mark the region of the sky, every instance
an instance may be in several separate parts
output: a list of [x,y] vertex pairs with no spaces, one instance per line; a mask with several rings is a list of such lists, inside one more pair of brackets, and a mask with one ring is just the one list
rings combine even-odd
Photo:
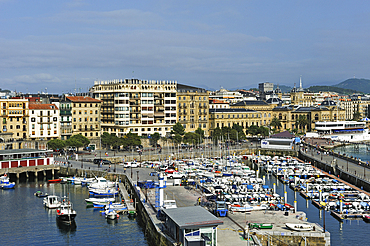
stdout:
[[370,1],[329,1],[316,0],[304,1],[296,0],[266,1],[262,0],[222,1],[214,0],[192,1],[143,0],[137,1],[111,0],[107,1],[81,0],[60,1],[40,0],[0,0],[0,88],[26,93],[46,92],[51,93],[85,92],[93,85],[95,80],[107,80],[131,78],[146,80],[169,80],[184,84],[213,89],[257,88],[259,83],[266,82],[293,87],[302,75],[303,86],[336,84],[350,78],[370,78],[369,60],[370,56]]

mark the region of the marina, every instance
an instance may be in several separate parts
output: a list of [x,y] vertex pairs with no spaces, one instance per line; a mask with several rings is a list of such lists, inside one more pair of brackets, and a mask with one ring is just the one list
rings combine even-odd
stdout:
[[[251,243],[281,241],[305,240],[311,244],[324,245],[343,245],[338,239],[338,232],[348,233],[342,229],[348,226],[353,227],[353,218],[359,223],[366,223],[368,204],[367,197],[363,197],[361,207],[363,211],[358,210],[354,211],[353,201],[345,200],[357,198],[361,193],[361,189],[344,182],[331,174],[322,171],[308,163],[290,156],[266,156],[253,154],[241,156],[229,156],[222,158],[198,158],[156,162],[154,166],[151,162],[143,163],[142,168],[137,168],[137,175],[133,175],[131,179],[123,174],[116,176],[106,174],[106,180],[99,178],[92,178],[107,186],[111,184],[119,186],[119,192],[114,191],[113,187],[104,191],[103,197],[117,197],[116,201],[125,202],[124,213],[118,218],[116,209],[114,214],[106,201],[101,205],[106,207],[105,211],[100,209],[98,214],[108,223],[113,222],[119,224],[122,219],[131,218],[140,218],[145,234],[152,238],[154,234],[159,233],[167,226],[164,222],[157,218],[158,204],[159,187],[163,186],[163,200],[174,201],[178,208],[199,206],[205,209],[223,223],[217,225],[217,245],[225,245],[232,240],[235,245],[245,245],[245,241],[248,237]],[[63,186],[75,189],[83,189],[88,195],[89,189],[84,186],[94,187],[90,178],[92,173],[85,171],[85,177],[74,175],[66,179],[62,178],[61,184],[44,181],[46,186]],[[338,205],[331,207],[332,203],[339,195],[343,201],[342,213],[338,212]],[[79,169],[64,168],[60,167],[60,174],[67,172],[72,174]],[[78,215],[76,217],[76,228],[79,228],[79,220],[81,212],[75,208],[75,200],[71,199]],[[160,186],[158,177],[162,172],[164,184]],[[103,187],[98,186],[94,189],[89,190],[94,194]],[[161,238],[166,238],[167,242],[174,242],[163,233]],[[54,192],[37,189],[43,194]],[[85,199],[92,199],[87,196],[83,198],[83,204],[87,205]],[[172,164],[176,170],[168,172]],[[102,200],[89,200],[89,202],[102,202]],[[151,245],[158,245],[149,239]],[[137,216],[127,216],[131,212]],[[98,177],[105,173],[100,171]],[[88,210],[97,208],[91,206]],[[308,186],[305,181],[310,181]],[[57,180],[57,178],[47,180]],[[340,229],[336,228],[339,224]]]

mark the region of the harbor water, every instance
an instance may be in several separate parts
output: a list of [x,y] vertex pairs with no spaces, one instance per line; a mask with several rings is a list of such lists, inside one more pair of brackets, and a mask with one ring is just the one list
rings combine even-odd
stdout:
[[287,197],[288,203],[293,205],[295,200],[297,203],[297,210],[305,212],[308,220],[310,222],[319,224],[323,228],[325,220],[325,229],[330,232],[331,245],[339,246],[352,245],[369,245],[368,237],[367,234],[370,229],[370,224],[365,223],[362,219],[350,220],[345,220],[344,222],[340,222],[330,215],[330,211],[321,210],[316,207],[312,204],[311,200],[307,200],[301,196],[298,191],[294,191],[290,189],[288,184],[284,184],[278,181],[275,177],[270,174],[261,173],[261,179],[265,174],[266,181],[266,185],[272,188],[274,183],[276,184],[276,192],[282,196],[284,196],[284,192],[287,191]]
[[[100,209],[87,208],[84,199],[89,197],[88,190],[86,187],[76,186],[69,184],[49,184],[43,181],[37,181],[35,182],[18,182],[15,189],[9,190],[0,190],[0,206],[1,216],[0,231],[1,245],[49,245],[53,244],[58,245],[148,245],[143,232],[136,219],[129,219],[127,215],[121,215],[119,219],[115,221],[107,220],[104,216],[100,215]],[[43,198],[39,198],[33,195],[38,190],[51,194],[60,195],[65,195],[69,194],[70,199],[77,213],[76,222],[76,227],[66,227],[56,223],[56,210],[43,208]]]
[[351,145],[347,145],[334,148],[334,152],[339,153],[344,153],[348,156],[352,156],[362,160],[363,161],[369,161],[370,163],[370,147],[369,145],[361,144],[349,144]]

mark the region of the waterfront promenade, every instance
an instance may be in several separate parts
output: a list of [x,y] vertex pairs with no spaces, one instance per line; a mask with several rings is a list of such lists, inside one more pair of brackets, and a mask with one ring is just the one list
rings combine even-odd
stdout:
[[338,143],[328,144],[328,141],[321,139],[308,139],[299,149],[301,155],[301,159],[309,158],[317,162],[320,162],[334,170],[335,170],[335,173],[331,172],[330,174],[344,178],[353,177],[351,180],[353,180],[359,183],[368,184],[368,186],[363,188],[370,188],[370,169],[369,165],[365,162],[353,157],[349,156],[345,153],[338,154],[333,152],[331,148],[336,145],[340,145]]

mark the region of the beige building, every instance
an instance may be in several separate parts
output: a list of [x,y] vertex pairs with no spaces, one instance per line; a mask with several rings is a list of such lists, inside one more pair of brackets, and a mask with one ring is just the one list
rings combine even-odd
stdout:
[[9,139],[14,140],[19,140],[24,139],[24,140],[28,138],[27,134],[28,132],[28,121],[29,115],[28,108],[29,108],[27,99],[0,99],[1,109],[1,133],[8,134],[8,135]]
[[231,109],[241,108],[250,110],[258,112],[261,114],[260,124],[257,126],[269,126],[273,117],[272,116],[272,109],[276,107],[278,105],[274,104],[269,104],[264,101],[260,100],[251,100],[249,101],[243,101],[232,104],[230,106]]
[[261,112],[243,108],[217,108],[215,109],[209,109],[210,119],[210,130],[217,128],[228,127],[232,127],[234,123],[241,126],[245,129],[251,125],[262,126],[262,116]]
[[119,138],[131,131],[141,136],[147,136],[156,132],[163,136],[170,132],[177,119],[176,102],[177,81],[162,81],[130,79],[124,80],[95,81],[93,86],[90,90],[93,94],[95,98],[102,101],[101,115],[102,127],[102,131],[116,134]]
[[193,132],[200,127],[205,132],[205,136],[208,136],[209,124],[209,99],[207,91],[205,89],[179,84],[177,84],[177,101],[178,103],[177,108],[178,122],[182,124],[186,132]]
[[65,99],[71,102],[72,134],[73,135],[81,134],[87,138],[92,139],[96,138],[100,138],[101,133],[100,118],[101,101],[100,100],[85,96],[69,96]]

